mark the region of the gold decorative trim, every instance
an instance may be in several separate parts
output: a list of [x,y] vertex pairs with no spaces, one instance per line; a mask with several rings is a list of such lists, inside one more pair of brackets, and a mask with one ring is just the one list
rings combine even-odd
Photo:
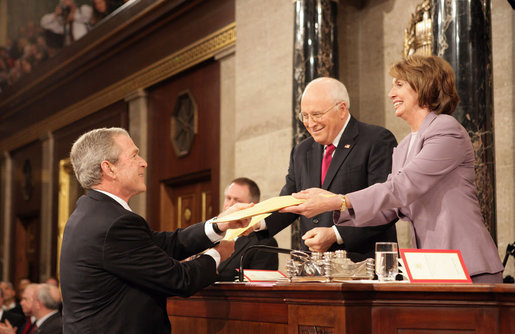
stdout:
[[[70,211],[71,191],[70,191],[73,174],[73,171],[70,160],[71,159],[68,158],[60,160],[59,165],[59,178],[58,201],[58,226],[57,249],[57,263],[60,263],[60,257],[63,235],[66,223],[70,215]],[[57,274],[59,278],[59,268],[57,268]]]
[[179,196],[177,200],[177,209],[178,217],[177,224],[177,228],[181,228],[182,226],[182,196]]
[[52,132],[56,130],[81,119],[119,100],[123,99],[130,93],[138,89],[143,89],[173,76],[212,57],[223,50],[236,44],[236,24],[232,23],[221,29],[161,60],[98,92],[87,98],[60,111],[46,119],[20,131],[0,143],[0,151],[9,151],[38,139],[42,133]]
[[405,34],[403,46],[403,57],[405,58],[410,55],[415,54],[423,55],[427,56],[431,55],[432,51],[433,36],[432,31],[432,24],[431,13],[432,7],[431,0],[425,0],[417,6],[415,12],[411,17],[408,28],[405,30]]
[[207,219],[207,194],[204,190],[201,194],[201,221],[206,221]]

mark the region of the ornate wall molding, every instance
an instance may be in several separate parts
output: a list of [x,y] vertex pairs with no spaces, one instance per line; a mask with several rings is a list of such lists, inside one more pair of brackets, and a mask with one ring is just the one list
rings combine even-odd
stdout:
[[0,143],[0,151],[9,151],[38,139],[43,132],[52,132],[56,130],[81,119],[117,101],[122,100],[135,90],[144,89],[213,57],[225,49],[233,46],[236,42],[236,23],[231,23],[225,27],[199,40],[161,60],[94,94],[89,97],[70,106],[60,111],[40,122],[21,130]]
[[415,54],[427,56],[431,55],[433,39],[431,14],[432,6],[431,0],[425,0],[417,6],[415,11],[412,15],[408,26],[405,30],[405,34],[403,46],[403,56],[404,58],[410,55]]

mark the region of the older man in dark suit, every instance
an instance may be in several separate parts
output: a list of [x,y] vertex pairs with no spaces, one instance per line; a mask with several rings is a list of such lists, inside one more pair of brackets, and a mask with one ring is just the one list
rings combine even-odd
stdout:
[[[319,187],[338,194],[362,189],[376,183],[385,181],[391,169],[391,154],[397,143],[391,132],[381,127],[367,124],[358,121],[349,114],[350,102],[346,87],[335,78],[317,78],[308,84],[302,96],[300,117],[311,136],[294,147],[291,153],[286,182],[279,195],[288,195],[308,188]],[[380,226],[363,228],[334,226],[331,212],[326,212],[312,218],[300,217],[300,231],[303,236],[303,247],[316,251],[323,252],[328,250],[345,249],[352,261],[361,261],[369,257],[373,257],[375,242],[382,241],[396,241],[396,233],[394,222]],[[293,222],[299,215],[288,213],[275,213],[266,219],[266,229],[269,235],[274,235]]]
[[[147,163],[139,154],[138,149],[126,131],[120,128],[93,130],[81,136],[74,144],[71,151],[71,161],[76,175],[82,187],[89,191],[79,199],[75,210],[67,222],[63,238],[60,267],[60,275],[63,300],[64,333],[170,333],[171,329],[166,310],[166,300],[168,296],[188,296],[215,281],[217,277],[216,270],[220,262],[228,258],[234,249],[234,242],[223,241],[214,246],[224,235],[227,228],[238,228],[248,225],[248,220],[219,224],[201,223],[173,232],[155,232],[150,229],[144,218],[131,211],[128,204],[129,198],[146,190],[144,174]],[[203,255],[191,261],[178,261],[211,247]],[[226,214],[251,205],[245,204],[236,204]]]
[[46,284],[39,284],[35,289],[35,294],[33,302],[33,313],[36,318],[36,327],[35,334],[59,334],[63,332],[62,317],[59,311],[61,304],[61,295],[58,288],[54,285]]

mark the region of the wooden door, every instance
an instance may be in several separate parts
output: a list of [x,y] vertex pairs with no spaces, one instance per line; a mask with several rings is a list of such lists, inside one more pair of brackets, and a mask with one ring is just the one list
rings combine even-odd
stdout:
[[12,196],[13,200],[13,220],[8,224],[11,224],[10,234],[11,238],[10,255],[9,262],[10,272],[8,276],[15,286],[21,277],[27,277],[36,282],[40,281],[40,273],[41,253],[40,249],[41,241],[42,166],[42,144],[38,141],[24,147],[16,151],[11,152],[13,164],[13,174],[14,184]]
[[185,227],[210,218],[218,212],[220,127],[220,91],[219,64],[214,61],[208,61],[150,89],[148,93],[149,103],[149,140],[150,144],[148,162],[148,193],[149,207],[147,219],[152,229],[172,231],[179,227]]
[[163,182],[161,189],[162,212],[161,230],[172,231],[178,228],[184,228],[201,221],[205,221],[213,216],[212,195],[210,180],[203,181],[200,179],[195,181],[191,180],[190,182],[183,184],[175,184],[168,182]]
[[23,218],[17,217],[15,225],[15,233],[16,239],[14,247],[14,282],[18,282],[22,278],[28,278],[34,282],[39,282],[39,228],[40,224],[39,220],[39,216],[28,216]]

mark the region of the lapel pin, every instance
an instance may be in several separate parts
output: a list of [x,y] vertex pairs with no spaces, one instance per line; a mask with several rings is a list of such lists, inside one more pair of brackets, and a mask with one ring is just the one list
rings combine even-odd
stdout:
[[344,147],[345,149],[349,149],[350,148],[350,144],[346,144]]

